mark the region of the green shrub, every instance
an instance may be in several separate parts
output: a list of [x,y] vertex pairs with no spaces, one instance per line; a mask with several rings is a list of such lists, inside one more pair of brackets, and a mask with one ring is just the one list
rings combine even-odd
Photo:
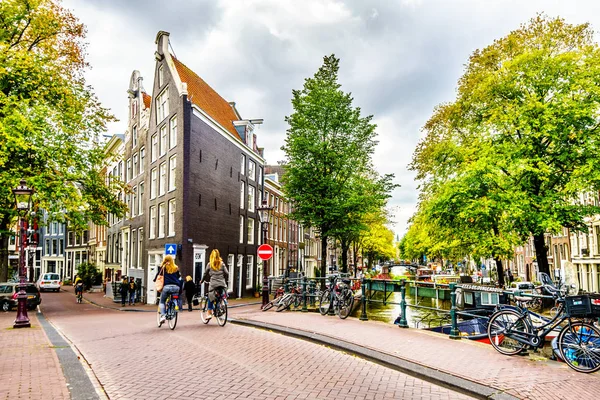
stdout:
[[91,288],[91,286],[100,282],[101,282],[101,278],[102,274],[97,268],[94,264],[88,263],[80,263],[77,268],[77,274],[79,278],[81,278],[84,284],[84,288],[87,289]]

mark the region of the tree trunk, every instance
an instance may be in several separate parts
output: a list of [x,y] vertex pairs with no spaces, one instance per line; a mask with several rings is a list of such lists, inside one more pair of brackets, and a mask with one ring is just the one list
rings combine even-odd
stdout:
[[343,239],[342,241],[341,239],[342,257],[342,261],[341,272],[343,273],[347,273],[348,271],[348,256],[349,244],[347,240]]
[[500,287],[504,287],[505,286],[504,277],[503,264],[501,259],[497,257],[495,259],[497,270],[498,278],[498,282]]
[[[538,271],[546,273],[550,275],[549,266],[547,256],[547,246],[546,248],[544,233],[538,234],[533,236],[534,242],[534,246],[538,268]],[[537,280],[537,276],[533,276],[531,280]]]
[[10,234],[9,231],[8,222],[4,217],[0,222],[0,282],[6,282],[8,279],[8,270],[9,266],[8,257],[8,247]]
[[355,242],[353,242],[353,256],[354,274],[355,279],[358,276],[357,271],[358,271],[358,267],[357,263],[358,257],[357,252],[358,254],[358,244],[355,240]]
[[325,278],[327,270],[327,246],[328,238],[325,236],[321,236],[321,260],[320,277],[324,279],[321,280],[321,289],[323,290],[325,287]]

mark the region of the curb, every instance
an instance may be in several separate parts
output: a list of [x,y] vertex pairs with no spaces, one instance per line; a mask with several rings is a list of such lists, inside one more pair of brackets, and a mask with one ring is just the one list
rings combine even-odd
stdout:
[[513,400],[518,398],[506,393],[499,389],[492,388],[449,373],[377,350],[359,345],[326,335],[294,328],[251,320],[229,318],[230,322],[236,324],[260,329],[269,330],[285,335],[313,342],[332,347],[387,367],[410,375],[415,377],[477,398],[484,399]]

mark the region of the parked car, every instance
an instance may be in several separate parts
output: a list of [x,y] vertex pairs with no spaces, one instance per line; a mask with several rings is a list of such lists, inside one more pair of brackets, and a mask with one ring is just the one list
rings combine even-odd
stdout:
[[[5,312],[17,307],[18,301],[17,296],[19,289],[19,283],[11,282],[7,282],[3,283],[0,283],[0,309]],[[27,294],[27,308],[31,310],[35,309],[41,302],[41,295],[35,284],[31,283],[26,283],[26,287],[25,290]]]
[[55,291],[60,291],[61,285],[60,276],[56,273],[46,273],[41,275],[37,282],[37,286],[40,291],[50,290]]

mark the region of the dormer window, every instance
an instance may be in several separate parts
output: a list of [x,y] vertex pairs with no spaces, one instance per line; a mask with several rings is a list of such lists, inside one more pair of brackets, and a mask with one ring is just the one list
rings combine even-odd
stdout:
[[168,87],[156,98],[156,106],[157,124],[164,120],[169,113],[168,96]]

